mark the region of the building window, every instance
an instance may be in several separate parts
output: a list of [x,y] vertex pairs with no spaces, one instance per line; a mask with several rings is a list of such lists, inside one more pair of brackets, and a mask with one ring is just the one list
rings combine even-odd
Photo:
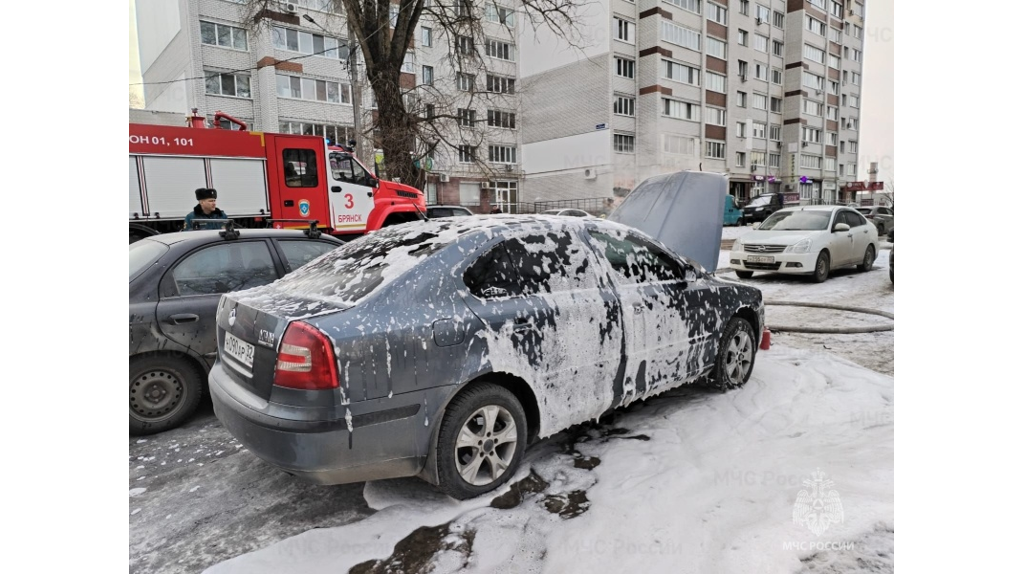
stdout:
[[771,12],[769,8],[759,4],[756,4],[756,19],[762,23],[766,23],[770,20]]
[[279,122],[279,133],[289,134],[308,135],[324,137],[332,142],[347,142],[355,137],[354,127],[348,126],[328,125],[297,121],[283,120]]
[[767,95],[755,93],[752,97],[752,108],[760,110],[768,110],[768,99]]
[[666,0],[667,2],[685,10],[698,14],[701,14],[700,7],[700,0]]
[[862,18],[863,18],[864,14],[863,8],[863,4],[856,2],[852,2],[852,9],[854,14]]
[[470,92],[474,90],[475,78],[474,74],[457,73],[457,86],[459,91]]
[[782,84],[783,76],[782,70],[777,68],[772,68],[771,83],[780,85]]
[[832,172],[836,171],[836,157],[825,157],[824,160],[824,169],[827,171],[832,171]]
[[427,103],[424,107],[424,117],[427,119],[433,119],[436,113],[435,110],[435,104],[431,103]]
[[778,11],[773,11],[773,25],[778,28],[782,29],[784,28],[785,18],[784,14]]
[[802,75],[802,80],[803,86],[819,91],[824,89],[824,79],[805,70]]
[[822,157],[818,156],[805,155],[801,155],[800,165],[804,168],[817,169],[821,169],[822,165]]
[[769,130],[769,136],[771,140],[776,141],[781,141],[781,125],[775,124],[771,124]]
[[766,166],[766,152],[760,151],[750,151],[750,166]]
[[700,121],[700,106],[698,104],[665,98],[662,98],[663,102],[663,115],[673,118],[695,121]]
[[616,65],[616,75],[622,77],[631,79],[635,77],[635,61],[617,57],[615,57]]
[[426,47],[432,47],[432,29],[428,27],[421,27],[421,46]]
[[772,153],[774,154],[769,154],[768,159],[768,163],[769,167],[780,168],[781,158],[780,154],[776,154]]
[[836,1],[831,1],[831,9],[830,11],[832,15],[838,18],[843,18],[843,4]]
[[250,85],[250,77],[248,74],[236,73],[220,73],[207,71],[205,80],[206,94],[228,96],[244,98],[251,98]]
[[815,128],[804,126],[802,129],[802,141],[810,143],[820,143],[821,130]]
[[493,3],[488,3],[485,7],[485,19],[491,22],[498,23],[510,28],[515,27],[515,17],[513,9],[509,7],[499,6]]
[[836,69],[840,69],[840,58],[833,54],[829,54],[828,57],[829,63],[829,67]]
[[856,72],[852,72],[850,75],[850,80],[852,84],[856,85],[860,85],[861,74],[860,76],[860,74]]
[[829,27],[828,32],[828,36],[829,40],[837,44],[841,43],[842,39],[842,34],[841,30],[837,29],[838,28]]
[[415,73],[415,53],[411,51],[406,53],[404,57],[403,63],[400,70],[405,73]]
[[426,201],[428,205],[436,204],[438,203],[437,192],[437,184],[430,182],[425,185]]
[[769,79],[769,69],[767,65],[763,63],[755,62],[755,78],[767,82]]
[[737,92],[736,103],[737,106],[743,108],[747,107],[747,94],[744,92]]
[[488,110],[487,115],[487,122],[488,126],[501,128],[514,129],[516,128],[516,113],[497,110]]
[[780,57],[784,57],[784,46],[783,42],[776,40],[772,40],[772,51],[773,55]]
[[852,30],[852,34],[854,38],[858,38],[859,39],[863,37],[863,28],[860,28],[862,27],[855,25],[851,26]]
[[749,0],[740,0],[739,5],[740,5],[739,12],[744,15],[749,15]]
[[777,113],[783,113],[783,102],[782,98],[772,97],[770,99],[770,111]]
[[735,167],[746,167],[746,152],[736,152],[736,158]]
[[805,25],[806,29],[816,34],[824,37],[826,33],[825,30],[826,27],[824,23],[808,15],[805,15]]
[[616,29],[616,39],[629,44],[635,44],[635,23],[618,17],[614,17]]
[[616,94],[613,105],[613,113],[619,115],[634,117],[635,115],[635,98]]
[[726,77],[722,75],[711,72],[706,72],[706,86],[708,90],[720,93],[726,93]]
[[631,135],[621,134],[617,133],[613,135],[613,150],[618,153],[628,153],[630,154],[635,153],[635,136]]
[[736,122],[736,138],[745,138],[747,135],[747,122]]
[[432,66],[422,66],[422,83],[425,85],[433,85],[434,81],[434,70]]
[[492,39],[486,40],[486,55],[500,60],[511,61],[515,61],[515,48],[512,44]]
[[707,19],[723,25],[727,25],[727,9],[714,3],[708,2],[707,5]]
[[849,153],[857,153],[858,151],[858,142],[856,141],[851,140],[849,143]]
[[662,151],[667,154],[694,156],[698,139],[694,138],[678,136],[669,134],[662,134]]
[[839,117],[839,111],[837,107],[831,106],[826,106],[826,116],[828,120],[838,121]]
[[747,31],[738,28],[737,33],[737,41],[740,45],[744,46],[748,46],[748,39],[749,35]]
[[474,127],[476,120],[476,111],[471,109],[457,109],[457,122],[460,126],[469,127]]
[[758,51],[765,53],[768,53],[769,40],[767,37],[759,34],[755,34],[753,42],[753,48]]
[[667,60],[663,60],[663,76],[668,79],[697,86],[699,86],[700,69],[698,68]]
[[705,120],[707,124],[726,127],[726,121],[727,115],[725,109],[706,107],[707,116]]
[[826,10],[826,4],[825,0],[807,0],[807,2],[823,11]]
[[858,62],[862,60],[862,54],[859,50],[855,49],[851,49],[851,60],[855,61],[859,61]]
[[761,139],[765,139],[767,126],[765,123],[759,122],[752,122],[751,137]]
[[472,37],[468,36],[457,36],[456,39],[457,51],[461,54],[467,56],[471,56],[475,54],[475,48]]
[[492,93],[515,94],[515,79],[507,77],[487,74],[486,79],[487,91]]
[[748,73],[748,62],[741,60],[737,60],[738,68],[738,73],[742,81],[746,80]]
[[829,80],[828,90],[830,94],[837,95],[839,94],[839,83],[835,81]]
[[807,44],[804,45],[803,56],[809,60],[821,64],[825,64],[825,52],[817,47]]
[[491,145],[489,148],[489,161],[494,163],[511,164],[516,163],[516,147],[514,146]]
[[841,105],[845,107],[846,105],[847,107],[847,94],[842,94],[841,99]]
[[706,148],[705,155],[710,158],[721,159],[725,158],[725,142],[710,141],[706,141]]
[[459,163],[471,163],[476,161],[476,146],[464,145],[458,146]]
[[339,59],[340,55],[338,48],[341,43],[338,39],[282,27],[274,26],[271,30],[273,46],[278,49],[312,55],[317,55],[330,58]]
[[683,27],[668,20],[661,19],[661,40],[693,50],[700,51],[700,33],[691,29]]
[[822,108],[822,103],[808,99],[803,99],[803,113],[808,115],[817,116],[821,116]]
[[247,51],[247,37],[246,30],[222,24],[200,21],[201,35],[201,40],[203,44],[225,47],[240,50]]
[[706,42],[707,46],[707,54],[722,59],[726,59],[727,54],[726,49],[726,42],[710,37],[708,37]]

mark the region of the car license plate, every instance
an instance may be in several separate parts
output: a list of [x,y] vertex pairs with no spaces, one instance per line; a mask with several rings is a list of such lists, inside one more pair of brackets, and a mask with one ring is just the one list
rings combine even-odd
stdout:
[[754,263],[774,263],[774,256],[748,256],[747,261]]
[[241,340],[230,333],[225,333],[224,351],[233,358],[237,360],[246,366],[252,368],[253,364],[254,346]]

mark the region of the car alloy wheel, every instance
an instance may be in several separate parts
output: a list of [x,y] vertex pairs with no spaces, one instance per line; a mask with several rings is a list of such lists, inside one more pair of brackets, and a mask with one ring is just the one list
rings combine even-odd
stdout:
[[526,419],[524,411],[515,396],[505,388],[489,383],[482,383],[471,387],[454,398],[447,408],[438,437],[437,453],[439,485],[444,492],[456,499],[470,498],[492,490],[510,479],[519,464],[526,443]]
[[875,249],[873,245],[869,245],[865,252],[864,258],[862,264],[858,266],[858,270],[862,272],[868,271],[872,268],[875,258]]
[[196,367],[182,358],[170,355],[144,357],[130,361],[129,386],[130,435],[142,435],[156,433],[176,427],[196,410],[202,394],[201,376]]
[[756,351],[755,336],[750,323],[740,317],[733,317],[728,324],[720,342],[714,373],[714,378],[720,389],[724,391],[742,386],[746,383],[752,372]]

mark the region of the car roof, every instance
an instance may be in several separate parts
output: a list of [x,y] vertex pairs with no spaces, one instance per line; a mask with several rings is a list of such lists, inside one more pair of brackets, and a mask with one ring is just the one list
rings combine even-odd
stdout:
[[834,211],[842,209],[854,209],[839,205],[809,205],[805,206],[794,206],[781,209],[778,211]]
[[[217,240],[225,240],[219,236],[222,230],[195,230],[158,234],[145,238],[163,243],[169,246],[187,241],[211,242]],[[255,229],[237,229],[239,239],[266,238],[290,238],[297,239],[308,238],[306,230],[292,229],[269,229],[265,228]],[[342,240],[322,232],[318,239],[325,239],[343,244]]]
[[464,206],[456,205],[428,205],[426,209],[435,209],[439,208],[450,209],[455,209],[470,210]]

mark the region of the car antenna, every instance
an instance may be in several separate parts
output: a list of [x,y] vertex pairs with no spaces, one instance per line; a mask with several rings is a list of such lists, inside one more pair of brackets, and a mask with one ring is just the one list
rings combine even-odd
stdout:
[[421,210],[415,202],[412,203],[417,212],[417,214],[421,217],[424,222],[428,221],[429,219],[425,213]]

